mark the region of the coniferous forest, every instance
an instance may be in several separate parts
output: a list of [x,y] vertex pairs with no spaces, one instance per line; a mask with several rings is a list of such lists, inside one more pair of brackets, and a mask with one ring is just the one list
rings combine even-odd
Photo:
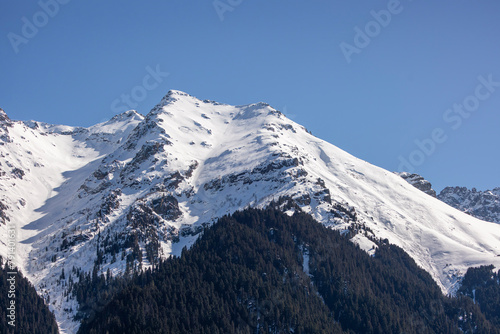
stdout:
[[[89,310],[78,333],[418,333],[499,333],[499,299],[498,276],[491,267],[471,269],[464,280],[463,292],[453,298],[444,296],[429,274],[423,270],[400,248],[383,241],[377,241],[378,248],[373,258],[350,241],[353,231],[343,234],[326,228],[304,213],[297,212],[291,217],[272,207],[264,210],[249,209],[222,218],[211,227],[204,230],[203,234],[189,250],[183,250],[182,255],[161,262],[156,270],[137,273],[126,284],[122,279],[95,275],[81,276],[83,280],[72,289],[79,294],[84,309]],[[107,289],[105,301],[90,297],[98,285]],[[478,285],[477,277],[487,282]],[[492,307],[483,305],[495,302]],[[475,300],[468,296],[475,293]]]
[[483,313],[492,323],[498,327],[500,327],[500,271],[494,271],[494,267],[492,265],[488,266],[483,266],[476,268],[469,268],[465,276],[459,291],[460,294],[468,296],[473,299],[473,301],[479,305]]
[[[0,322],[1,333],[10,334],[27,334],[40,333],[53,334],[58,333],[58,327],[54,316],[45,304],[43,299],[37,293],[35,289],[27,279],[23,277],[21,273],[16,270],[15,281],[11,282],[15,285],[15,292],[9,293],[7,292],[14,291],[13,287],[11,291],[10,283],[9,279],[13,276],[6,273],[13,271],[8,269],[7,264],[3,265],[1,257],[0,260],[0,291],[3,291],[0,295],[0,306],[2,311],[2,315]],[[12,300],[15,304],[15,309],[12,315],[8,308]]]

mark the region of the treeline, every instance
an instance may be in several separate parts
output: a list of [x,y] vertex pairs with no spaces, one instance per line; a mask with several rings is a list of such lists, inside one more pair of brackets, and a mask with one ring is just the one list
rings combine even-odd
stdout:
[[[161,262],[155,272],[147,271],[136,276],[104,306],[94,308],[92,314],[82,322],[79,333],[333,333],[500,333],[485,316],[485,313],[495,324],[495,317],[480,309],[469,297],[449,298],[444,296],[429,274],[423,270],[400,248],[380,241],[375,256],[371,257],[338,232],[330,230],[315,221],[309,215],[297,212],[291,217],[272,207],[265,210],[249,209],[221,218],[213,227],[206,229],[191,249],[182,251],[182,256]],[[107,284],[118,286],[117,279],[83,275],[79,295],[92,295],[82,287],[94,290],[96,284]]]
[[[45,304],[43,299],[37,293],[35,289],[23,275],[15,269],[14,271],[9,269],[5,263],[5,267],[2,259],[0,257],[0,306],[1,310],[0,329],[0,333],[13,334],[28,334],[39,333],[54,334],[58,333],[58,327],[54,315]],[[7,274],[10,272],[16,272],[16,274]],[[11,306],[14,301],[14,307]]]

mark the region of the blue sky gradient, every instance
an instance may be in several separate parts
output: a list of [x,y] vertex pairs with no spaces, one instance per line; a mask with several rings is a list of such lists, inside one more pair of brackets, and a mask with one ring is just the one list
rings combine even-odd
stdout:
[[0,0],[0,105],[12,119],[87,126],[103,121],[130,107],[145,115],[170,89],[181,90],[198,97],[236,105],[264,101],[308,128],[314,134],[360,158],[389,170],[410,169],[423,175],[439,190],[448,185],[475,187],[482,190],[500,186],[499,128],[500,122],[500,3],[494,0],[476,1],[431,1],[417,0],[363,1],[223,0],[107,1],[45,0],[27,2]]

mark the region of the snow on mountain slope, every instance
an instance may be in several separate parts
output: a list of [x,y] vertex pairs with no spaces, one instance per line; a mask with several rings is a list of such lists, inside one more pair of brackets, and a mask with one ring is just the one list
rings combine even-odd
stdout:
[[[453,292],[457,281],[469,266],[484,264],[500,265],[500,225],[483,222],[465,214],[418,190],[399,176],[365,162],[318,138],[265,103],[232,106],[206,100],[202,101],[183,92],[171,91],[145,117],[131,111],[88,129],[49,125],[35,122],[11,122],[6,115],[0,119],[1,204],[0,219],[5,215],[5,223],[18,228],[19,260],[22,269],[41,294],[49,298],[63,332],[75,332],[79,325],[72,318],[78,307],[74,298],[63,298],[69,276],[76,280],[74,268],[105,273],[109,269],[114,275],[155,265],[159,258],[180,254],[183,247],[191,245],[205,226],[223,215],[248,206],[264,206],[282,196],[291,197],[303,209],[327,226],[338,229],[364,225],[378,238],[386,238],[405,249],[419,264],[431,274],[445,292]],[[371,244],[361,233],[353,240],[364,247]],[[0,255],[6,255],[5,241],[1,240]],[[67,278],[61,279],[63,268]],[[1,224],[3,233],[7,225]]]
[[[77,190],[75,186],[86,178],[88,173],[93,171],[92,162],[106,154],[118,145],[117,141],[128,134],[143,117],[134,112],[130,112],[117,116],[108,122],[96,125],[88,129],[51,125],[32,121],[24,122],[12,122],[2,110],[3,116],[0,120],[1,141],[0,146],[0,200],[4,224],[0,224],[1,235],[7,235],[6,228],[16,228],[16,264],[27,276],[42,295],[47,296],[46,290],[42,288],[52,277],[45,277],[46,271],[38,272],[32,270],[34,262],[40,267],[50,267],[49,249],[44,256],[32,256],[34,248],[42,242],[46,236],[56,234],[65,227],[55,223],[52,217],[66,215],[74,208],[69,198]],[[7,240],[3,237],[0,242],[0,256],[7,257]],[[51,292],[56,295],[60,288]]]

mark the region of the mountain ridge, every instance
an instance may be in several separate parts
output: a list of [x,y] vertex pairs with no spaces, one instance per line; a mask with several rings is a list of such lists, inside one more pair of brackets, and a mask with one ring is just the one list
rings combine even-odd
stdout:
[[491,190],[479,191],[474,188],[470,189],[463,187],[447,187],[442,190],[438,196],[439,199],[453,207],[457,208],[457,209],[482,220],[500,224],[500,187],[494,188]]
[[[341,230],[360,225],[375,237],[388,240],[406,250],[421,267],[428,271],[445,293],[454,293],[461,277],[470,265],[500,264],[500,226],[483,222],[467,215],[421,192],[396,175],[359,159],[312,135],[302,126],[286,118],[281,112],[262,102],[238,107],[197,98],[179,91],[170,91],[145,117],[132,110],[116,116],[112,120],[87,128],[50,125],[37,122],[15,122],[5,131],[9,137],[0,147],[0,166],[3,182],[0,186],[0,200],[7,209],[2,210],[6,223],[17,227],[19,240],[18,261],[22,270],[43,296],[50,299],[62,331],[74,332],[79,325],[72,318],[78,308],[76,300],[63,298],[64,284],[59,278],[63,269],[67,273],[77,266],[86,272],[110,273],[117,275],[154,266],[159,259],[180,254],[183,247],[191,245],[203,229],[224,215],[249,207],[264,207],[281,196],[289,196],[306,212],[328,227]],[[361,233],[352,240],[369,253],[373,243]],[[0,244],[0,256],[7,252],[4,244]]]
[[489,222],[500,223],[500,188],[498,187],[491,190],[479,191],[475,188],[469,189],[465,187],[446,187],[437,195],[430,182],[418,174],[405,172],[395,173],[400,176],[416,188],[429,195],[438,199],[451,206],[476,218]]

